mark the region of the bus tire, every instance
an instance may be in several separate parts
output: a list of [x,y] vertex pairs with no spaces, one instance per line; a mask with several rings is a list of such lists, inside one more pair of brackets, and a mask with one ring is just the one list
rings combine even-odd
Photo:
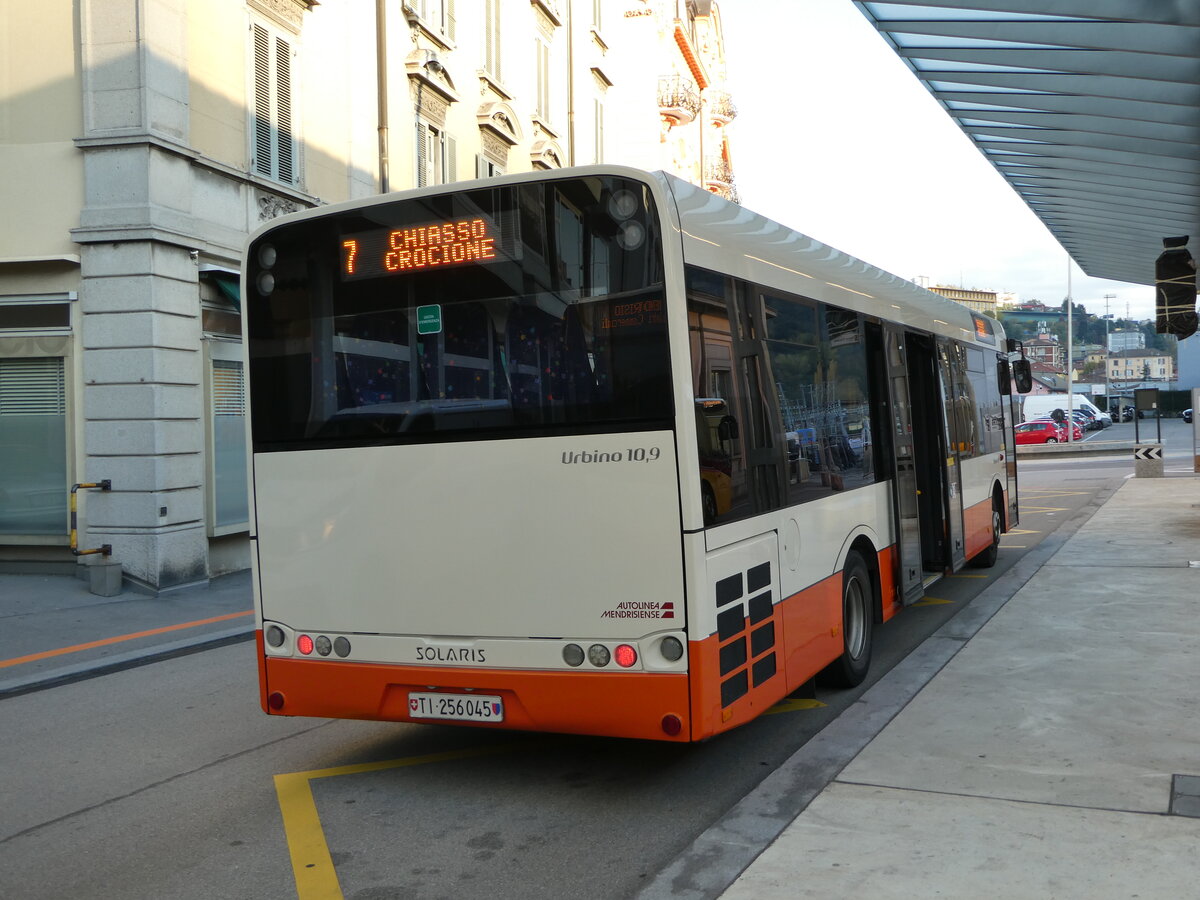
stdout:
[[998,552],[1002,531],[1002,512],[999,499],[993,496],[991,520],[992,524],[992,540],[988,546],[969,561],[969,565],[976,568],[989,568],[995,565],[998,558]]
[[865,562],[858,552],[852,550],[847,557],[842,573],[842,622],[843,654],[829,666],[825,673],[829,682],[835,686],[847,688],[862,684],[870,667],[873,645],[874,601],[874,591],[871,577]]

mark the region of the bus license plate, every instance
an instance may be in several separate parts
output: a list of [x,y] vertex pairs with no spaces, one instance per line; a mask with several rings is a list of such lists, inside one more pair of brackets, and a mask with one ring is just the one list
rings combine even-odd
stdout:
[[441,693],[418,693],[414,692],[409,694],[409,705],[410,715],[415,718],[440,719],[449,720],[483,722],[502,722],[504,718],[503,700],[500,696]]

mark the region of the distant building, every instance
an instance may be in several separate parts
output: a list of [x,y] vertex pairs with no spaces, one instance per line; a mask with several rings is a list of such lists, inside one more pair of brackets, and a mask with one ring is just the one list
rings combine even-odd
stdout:
[[1139,331],[1134,332],[1126,331],[1116,331],[1108,334],[1108,352],[1114,352],[1145,348],[1145,334]]
[[1064,372],[1066,364],[1065,353],[1065,347],[1057,341],[1043,336],[1023,342],[1026,357],[1032,361],[1040,363],[1057,372]]
[[973,310],[989,316],[996,317],[998,292],[939,285],[927,287],[929,290],[961,304]]
[[1129,349],[1111,354],[1108,361],[1108,380],[1114,383],[1125,381],[1170,381],[1175,379],[1174,362],[1170,356],[1155,350]]

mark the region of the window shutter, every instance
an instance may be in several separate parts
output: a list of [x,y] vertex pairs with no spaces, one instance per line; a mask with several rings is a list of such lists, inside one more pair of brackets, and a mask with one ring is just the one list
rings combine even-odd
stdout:
[[447,37],[452,41],[456,40],[455,0],[445,0],[445,27]]
[[252,26],[254,79],[253,92],[253,150],[252,172],[290,184],[299,182],[298,164],[299,148],[294,135],[294,117],[293,48],[290,40],[275,34],[265,26],[254,22]]
[[425,123],[417,122],[416,153],[417,157],[416,166],[416,187],[428,186],[427,170],[429,131]]
[[604,161],[604,105],[598,98],[595,102],[595,163],[601,163]]
[[549,115],[549,46],[540,40],[536,42],[537,60],[537,114],[548,121]]
[[296,182],[295,155],[295,143],[293,135],[292,108],[292,99],[291,48],[290,43],[282,38],[275,37],[277,83],[276,87],[278,175],[280,181],[291,184]]
[[60,416],[66,413],[66,397],[63,359],[59,357],[48,358],[16,359],[0,359],[0,416]]
[[256,173],[270,177],[273,173],[272,168],[272,142],[270,37],[265,27],[255,24],[253,28],[254,56],[254,155],[253,169]]
[[449,183],[457,181],[457,151],[456,140],[452,137],[446,135],[445,142],[445,174],[444,183]]
[[499,0],[485,0],[486,5],[485,16],[485,69],[497,81],[501,81],[500,36]]

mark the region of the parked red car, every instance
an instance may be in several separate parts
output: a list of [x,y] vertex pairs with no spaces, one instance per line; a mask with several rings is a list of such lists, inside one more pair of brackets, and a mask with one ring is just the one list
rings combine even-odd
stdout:
[[1017,444],[1033,444],[1058,443],[1064,434],[1060,427],[1050,420],[1026,422],[1015,427],[1015,439]]

